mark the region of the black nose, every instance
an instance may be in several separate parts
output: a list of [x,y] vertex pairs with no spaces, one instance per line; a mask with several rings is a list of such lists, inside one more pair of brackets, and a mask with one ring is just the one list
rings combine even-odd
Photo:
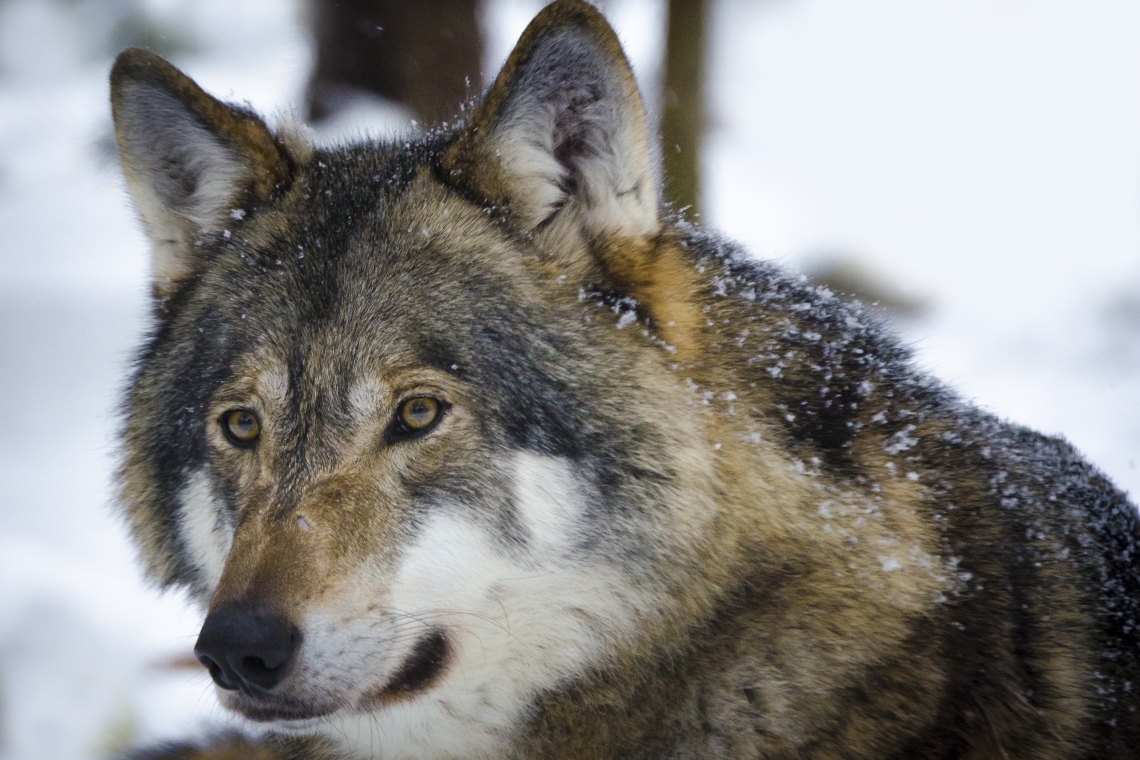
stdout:
[[290,670],[300,643],[301,636],[298,629],[281,616],[273,614],[261,607],[248,604],[229,604],[208,614],[194,649],[196,658],[207,668],[216,684],[225,689],[253,693],[270,690],[283,680]]

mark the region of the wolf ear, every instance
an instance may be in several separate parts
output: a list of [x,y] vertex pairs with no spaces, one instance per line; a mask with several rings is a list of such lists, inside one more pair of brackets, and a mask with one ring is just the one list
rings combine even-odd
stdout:
[[555,252],[581,251],[582,245],[601,239],[648,237],[658,232],[657,189],[644,106],[631,69],[616,36],[600,12],[582,1],[560,0],[546,7],[529,25],[464,132],[444,157],[443,165],[451,181],[491,203],[505,207],[513,223],[538,236]]
[[129,49],[119,55],[111,71],[111,99],[116,138],[128,190],[151,244],[154,284],[160,293],[194,270],[194,242],[204,232],[218,228],[228,217],[242,218],[248,208],[267,201],[288,184],[293,165],[283,145],[256,115],[213,98],[167,61],[142,49]]

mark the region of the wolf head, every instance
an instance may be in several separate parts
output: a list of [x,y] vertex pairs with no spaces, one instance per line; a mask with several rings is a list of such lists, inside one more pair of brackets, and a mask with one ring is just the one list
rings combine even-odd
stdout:
[[208,612],[196,650],[226,705],[254,719],[304,726],[323,716],[368,715],[406,746],[467,746],[516,720],[533,696],[659,645],[707,593],[685,568],[702,563],[702,578],[716,575],[707,540],[712,449],[705,438],[701,402],[673,371],[701,314],[682,253],[660,221],[654,165],[642,100],[618,41],[600,14],[582,2],[549,5],[531,24],[471,120],[452,130],[330,151],[312,149],[300,136],[272,132],[256,114],[215,100],[168,63],[139,49],[122,53],[110,75],[116,134],[127,185],[151,245],[156,324],[140,354],[127,400],[120,485],[122,505],[149,571],[161,584],[187,586]]

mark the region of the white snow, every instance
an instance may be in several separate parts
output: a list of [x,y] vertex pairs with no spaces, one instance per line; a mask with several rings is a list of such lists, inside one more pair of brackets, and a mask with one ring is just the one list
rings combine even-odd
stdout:
[[[1140,95],[1140,5],[1130,0],[770,0],[716,2],[710,65],[710,126],[706,147],[705,222],[747,243],[757,255],[800,266],[836,251],[856,256],[906,291],[932,299],[932,316],[903,326],[922,364],[998,414],[1071,439],[1132,495],[1140,493]],[[223,719],[202,671],[170,664],[189,655],[201,619],[177,596],[160,596],[142,585],[124,532],[108,508],[116,402],[148,310],[145,244],[125,198],[112,153],[106,80],[111,58],[93,45],[92,1],[10,0],[0,4],[0,515],[0,758],[90,758],[126,742],[177,736]],[[298,103],[313,58],[297,4],[273,0],[146,0],[146,11],[198,45],[174,60],[209,90],[280,117]],[[660,74],[663,4],[654,0],[610,0],[606,4],[653,104]],[[489,0],[484,17],[489,72],[496,68],[541,1]],[[385,131],[407,120],[406,112],[377,104],[332,125],[331,134]],[[898,569],[897,558],[884,558],[883,571]]]

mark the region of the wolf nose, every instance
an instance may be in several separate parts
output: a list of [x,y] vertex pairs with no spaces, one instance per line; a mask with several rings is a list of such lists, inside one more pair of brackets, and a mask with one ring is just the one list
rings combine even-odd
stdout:
[[269,690],[281,682],[291,669],[301,638],[299,630],[285,619],[261,607],[247,604],[230,604],[211,612],[206,619],[194,649],[196,658],[206,668],[217,685],[227,690],[240,690],[246,693]]

